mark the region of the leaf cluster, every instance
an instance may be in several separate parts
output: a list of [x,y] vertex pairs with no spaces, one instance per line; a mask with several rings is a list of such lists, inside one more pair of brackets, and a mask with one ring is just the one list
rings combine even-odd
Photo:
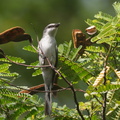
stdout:
[[[88,86],[83,90],[85,90],[84,97],[86,101],[79,102],[79,107],[82,112],[83,116],[85,120],[98,120],[103,119],[104,115],[106,119],[115,120],[120,120],[120,96],[119,98],[120,90],[120,66],[119,68],[120,62],[120,51],[119,53],[120,47],[120,3],[116,1],[113,5],[116,13],[114,17],[108,14],[101,12],[95,15],[95,19],[93,20],[87,19],[86,23],[91,26],[92,25],[96,26],[98,32],[96,36],[92,37],[91,42],[95,43],[86,48],[84,54],[81,56],[78,54],[82,47],[83,46],[79,46],[79,48],[74,48],[72,41],[66,42],[58,46],[59,56],[59,60],[58,69],[63,76],[70,82],[73,84],[77,84],[80,89],[82,85],[78,84],[81,80],[83,82]],[[15,72],[11,73],[9,68],[13,66],[11,62],[21,64],[19,65],[23,65],[27,62],[22,58],[20,58],[6,55],[8,59],[4,58],[0,58],[0,86],[1,84],[0,91],[0,120],[14,120],[18,119],[29,120],[41,120],[45,119],[64,120],[74,120],[81,119],[76,109],[69,109],[66,105],[62,106],[58,106],[57,103],[53,103],[52,114],[50,118],[44,115],[44,104],[43,100],[36,95],[31,95],[17,92],[20,90],[26,90],[29,88],[26,86],[16,86],[12,84],[12,81],[16,80],[17,77],[19,77],[19,74]],[[31,67],[34,66],[39,66],[39,60],[29,64],[32,66],[27,66],[27,69],[34,69],[32,76],[37,76],[41,74],[41,71],[39,67]],[[36,53],[35,49],[33,49],[30,45],[23,48],[29,52]],[[106,71],[106,66],[108,66],[110,70]],[[97,79],[98,83],[95,87],[94,85]],[[59,79],[63,79],[60,76]],[[105,111],[104,113],[103,108]]]

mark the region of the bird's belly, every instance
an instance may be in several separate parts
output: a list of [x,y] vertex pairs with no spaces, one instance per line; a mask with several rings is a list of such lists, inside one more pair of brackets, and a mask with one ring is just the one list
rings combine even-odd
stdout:
[[[56,46],[52,44],[47,45],[49,44],[44,44],[43,48],[44,46],[44,49],[42,49],[45,56],[46,57],[47,57],[51,64],[54,65],[55,65],[56,61]],[[47,60],[45,60],[45,64],[48,64]]]

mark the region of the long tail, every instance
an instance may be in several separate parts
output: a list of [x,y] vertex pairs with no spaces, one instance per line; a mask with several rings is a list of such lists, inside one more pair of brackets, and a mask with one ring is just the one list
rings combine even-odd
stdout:
[[52,96],[51,89],[49,90],[45,93],[45,115],[50,115],[52,110]]
[[45,115],[50,115],[52,112],[52,89],[53,85],[54,71],[50,68],[45,68],[44,70],[43,68],[42,74],[44,79],[45,89],[46,93],[45,91]]

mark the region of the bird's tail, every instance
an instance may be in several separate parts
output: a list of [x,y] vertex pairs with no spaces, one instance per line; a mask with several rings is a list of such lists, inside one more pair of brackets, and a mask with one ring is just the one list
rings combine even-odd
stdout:
[[[58,74],[53,75],[55,76],[53,80],[53,84],[57,85],[58,77],[59,77]],[[54,92],[52,93],[55,98],[57,96],[57,92]]]
[[45,94],[45,115],[50,115],[51,114],[52,104],[52,96],[51,89],[49,92],[48,90]]

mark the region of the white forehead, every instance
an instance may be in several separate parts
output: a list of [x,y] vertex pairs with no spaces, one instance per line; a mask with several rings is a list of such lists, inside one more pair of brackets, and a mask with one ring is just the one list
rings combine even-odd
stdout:
[[56,25],[56,23],[51,23],[46,26],[49,26]]
[[52,28],[56,26],[56,24],[54,23],[50,23],[52,24],[49,24],[45,27],[48,28]]

